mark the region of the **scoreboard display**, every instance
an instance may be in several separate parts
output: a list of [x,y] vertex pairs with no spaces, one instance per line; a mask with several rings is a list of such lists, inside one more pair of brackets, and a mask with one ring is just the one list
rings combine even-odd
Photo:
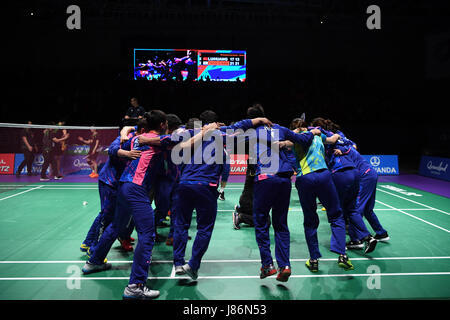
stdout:
[[215,53],[203,52],[199,52],[200,65],[233,66],[245,66],[245,54],[229,53]]
[[246,79],[246,51],[226,50],[210,50],[188,49],[134,49],[134,80],[155,80],[202,81],[235,81],[244,82]]

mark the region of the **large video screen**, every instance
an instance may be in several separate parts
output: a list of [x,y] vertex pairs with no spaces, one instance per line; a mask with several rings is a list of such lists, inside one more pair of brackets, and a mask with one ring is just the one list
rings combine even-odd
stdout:
[[188,49],[134,49],[134,80],[158,80],[165,81],[169,80],[182,81],[237,81],[244,82],[246,79],[246,51],[228,50],[210,50]]

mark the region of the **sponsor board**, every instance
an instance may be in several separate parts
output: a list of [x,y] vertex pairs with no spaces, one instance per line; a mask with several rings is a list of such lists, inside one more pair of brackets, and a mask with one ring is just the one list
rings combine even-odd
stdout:
[[424,176],[450,181],[450,159],[448,158],[433,157],[427,156],[422,156],[419,169],[419,174]]
[[[32,165],[32,170],[31,170],[33,175],[39,175],[41,174],[42,166],[44,162],[44,158],[42,154],[35,154],[34,157]],[[24,159],[24,154],[20,153],[19,154],[15,154],[15,158],[14,167],[15,167],[14,171],[15,173],[18,169],[18,168]],[[23,174],[27,174],[28,170],[26,166],[24,166],[24,167],[20,173]],[[51,166],[50,165],[46,172],[46,175],[49,175]]]
[[1,154],[0,155],[0,174],[5,175],[10,174],[14,174],[15,167],[14,166],[14,161],[15,155],[12,153],[3,153]]
[[[87,174],[91,174],[92,170],[87,161],[87,156],[79,155],[68,155],[63,157],[61,166],[63,171],[65,175],[72,174],[80,174],[82,175]],[[100,172],[101,164],[106,162],[108,157],[103,154],[99,154],[96,159],[98,167],[98,172]]]
[[246,174],[247,164],[248,155],[236,154],[231,154],[230,157],[230,175],[244,175]]
[[378,175],[399,175],[398,159],[398,155],[362,155],[370,164],[375,171],[376,171]]

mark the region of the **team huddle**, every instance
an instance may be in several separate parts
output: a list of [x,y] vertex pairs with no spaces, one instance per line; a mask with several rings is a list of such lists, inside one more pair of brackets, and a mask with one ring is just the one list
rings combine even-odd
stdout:
[[[135,127],[124,127],[108,149],[109,157],[99,174],[99,189],[101,209],[80,248],[90,257],[82,270],[85,274],[111,269],[106,257],[116,239],[120,240],[123,247],[132,248],[131,232],[136,229],[138,240],[135,250],[129,283],[123,291],[123,299],[150,299],[159,296],[159,291],[148,288],[146,284],[158,224],[170,213],[170,230],[168,239],[173,239],[173,261],[176,275],[186,275],[196,281],[203,256],[208,248],[216,220],[220,181],[229,171],[227,150],[233,142],[245,141],[249,145],[250,153],[246,184],[249,179],[253,183],[251,195],[252,209],[250,223],[254,225],[256,240],[261,259],[260,279],[275,275],[278,281],[287,282],[291,274],[290,255],[290,234],[287,220],[291,195],[293,175],[304,218],[304,233],[310,257],[305,266],[312,272],[319,271],[319,257],[317,198],[324,207],[331,227],[330,251],[336,253],[338,266],[348,271],[355,268],[346,253],[347,249],[363,249],[366,254],[375,250],[378,241],[386,241],[390,239],[374,212],[377,174],[359,153],[355,142],[347,139],[338,126],[329,120],[317,118],[307,124],[303,116],[292,121],[289,128],[273,123],[265,117],[263,107],[254,105],[247,110],[247,118],[227,126],[218,122],[218,116],[212,111],[205,111],[200,115],[201,127],[194,126],[192,119],[184,126],[176,115],[156,110],[148,111]],[[197,229],[189,261],[184,260],[194,208],[196,212]],[[271,252],[269,231],[271,225],[274,231],[276,269]],[[233,225],[238,229],[239,215],[236,210],[233,214]],[[364,216],[377,235],[372,236],[365,225]],[[213,148],[217,140],[222,148]],[[346,232],[351,240],[346,242]],[[216,139],[207,139],[213,135]]]

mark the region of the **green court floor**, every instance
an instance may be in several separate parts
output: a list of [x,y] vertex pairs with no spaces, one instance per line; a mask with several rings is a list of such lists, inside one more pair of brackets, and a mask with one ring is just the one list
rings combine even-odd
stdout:
[[[226,300],[335,299],[450,299],[450,199],[393,183],[379,183],[377,190],[376,214],[392,239],[386,243],[379,242],[374,253],[366,255],[360,250],[348,251],[356,270],[344,271],[337,266],[337,255],[329,251],[330,229],[325,212],[317,210],[320,217],[319,238],[321,252],[320,271],[316,274],[309,273],[304,264],[308,256],[303,230],[303,218],[295,187],[292,192],[289,217],[289,226],[291,234],[291,261],[293,274],[287,283],[278,282],[273,278],[259,279],[259,254],[253,228],[244,226],[239,231],[232,228],[231,214],[244,184],[235,183],[226,186],[226,201],[219,201],[217,219],[211,242],[199,271],[199,279],[193,282],[184,277],[175,276],[172,264],[172,249],[163,242],[155,244],[148,285],[161,291],[160,300],[209,300],[222,299]],[[133,254],[122,252],[117,241],[107,257],[113,268],[105,272],[82,276],[81,269],[87,257],[78,249],[100,207],[97,184],[56,183],[16,184],[2,183],[0,187],[0,300],[32,300],[119,300],[128,281]],[[186,259],[190,257],[192,241],[187,244]],[[195,237],[195,220],[190,228],[190,235]],[[164,237],[169,232],[167,227],[158,230]]]

